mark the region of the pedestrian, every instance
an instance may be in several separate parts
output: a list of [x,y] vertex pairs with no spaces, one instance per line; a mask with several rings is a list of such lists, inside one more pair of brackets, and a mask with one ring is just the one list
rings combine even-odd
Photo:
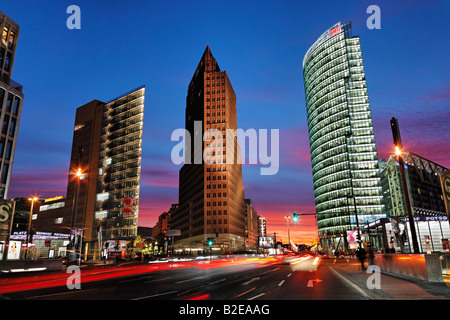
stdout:
[[365,259],[367,258],[367,254],[364,248],[360,247],[359,247],[356,252],[356,254],[361,264],[361,266],[362,270],[366,270],[364,263]]

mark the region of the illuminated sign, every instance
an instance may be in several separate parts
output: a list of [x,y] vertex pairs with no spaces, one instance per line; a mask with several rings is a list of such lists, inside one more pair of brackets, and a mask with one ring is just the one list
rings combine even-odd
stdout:
[[340,33],[341,30],[340,25],[337,25],[337,26],[331,29],[330,30],[330,37],[332,37],[337,34]]
[[124,198],[123,215],[123,217],[127,217],[132,216],[136,214],[136,196],[134,195],[130,195],[132,196],[126,197]]
[[44,200],[44,202],[48,202],[58,200],[63,199],[63,196],[55,196],[57,197],[48,198]]
[[262,248],[273,248],[274,246],[274,237],[259,237],[259,247]]

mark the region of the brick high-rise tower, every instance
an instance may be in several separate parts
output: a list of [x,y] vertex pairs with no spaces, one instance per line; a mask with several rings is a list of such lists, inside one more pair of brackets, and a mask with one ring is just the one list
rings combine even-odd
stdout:
[[[245,224],[244,191],[242,184],[242,167],[238,160],[240,149],[235,135],[227,135],[227,130],[235,131],[237,127],[236,104],[236,96],[226,72],[220,70],[218,63],[207,46],[189,85],[186,103],[186,130],[191,134],[191,141],[186,146],[186,157],[190,156],[191,162],[186,161],[180,171],[179,184],[179,208],[171,215],[171,229],[181,230],[181,235],[175,245],[175,249],[203,250],[208,249],[206,239],[210,237],[216,238],[212,248],[213,252],[221,252],[243,250],[245,241]],[[206,132],[214,129],[222,135],[222,139],[215,138],[213,133]]]

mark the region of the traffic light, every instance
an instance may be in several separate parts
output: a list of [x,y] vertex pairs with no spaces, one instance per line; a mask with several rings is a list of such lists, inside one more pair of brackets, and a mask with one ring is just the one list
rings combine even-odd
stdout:
[[298,222],[298,216],[296,212],[294,212],[293,215],[293,222]]
[[208,238],[207,241],[209,246],[212,246],[214,241],[214,238]]

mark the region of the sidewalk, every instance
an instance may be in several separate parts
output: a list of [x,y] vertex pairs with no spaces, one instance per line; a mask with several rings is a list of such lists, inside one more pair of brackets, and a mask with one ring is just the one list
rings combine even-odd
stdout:
[[382,271],[379,279],[380,289],[369,289],[368,283],[373,285],[375,274],[371,272],[367,273],[367,270],[362,271],[360,263],[354,259],[337,259],[339,260],[330,259],[328,265],[335,274],[347,280],[348,283],[358,288],[361,293],[369,299],[379,299],[383,300],[388,299],[409,300],[446,299],[450,299],[450,282],[438,283],[433,283],[423,280],[406,277]]

